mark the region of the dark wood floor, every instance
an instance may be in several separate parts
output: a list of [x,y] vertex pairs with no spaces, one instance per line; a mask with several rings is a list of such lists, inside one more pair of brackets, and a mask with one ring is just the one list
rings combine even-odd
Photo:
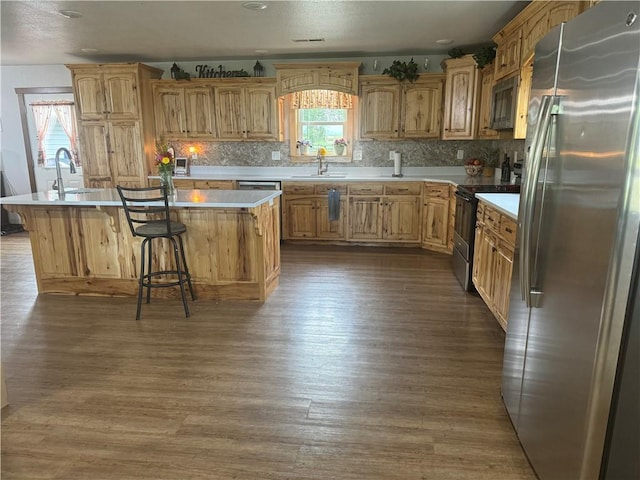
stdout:
[[143,306],[142,321],[135,322],[135,298],[37,296],[27,236],[15,233],[1,238],[2,359],[11,404],[2,411],[2,479],[318,479],[534,480],[499,398],[503,334],[496,320],[478,297],[463,293],[450,270],[450,257],[411,249],[374,249],[283,246],[281,284],[265,304],[233,302],[191,302],[192,317],[185,320],[180,302],[161,300]]

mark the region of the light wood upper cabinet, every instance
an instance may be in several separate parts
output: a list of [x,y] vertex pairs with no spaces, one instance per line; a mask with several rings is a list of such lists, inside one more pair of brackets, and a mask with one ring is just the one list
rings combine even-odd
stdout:
[[218,125],[219,138],[229,140],[255,139],[270,140],[277,140],[277,107],[275,97],[275,85],[262,85],[249,87],[229,86],[223,86],[215,87],[216,118]]
[[556,26],[573,18],[588,8],[588,2],[582,1],[551,1],[548,6],[548,30],[550,30]]
[[529,62],[522,66],[520,73],[520,80],[518,88],[517,97],[516,116],[513,134],[513,139],[525,139],[527,131],[527,121],[528,111],[533,75],[533,57]]
[[533,55],[535,46],[539,40],[545,36],[549,29],[549,13],[547,8],[541,8],[543,5],[538,5],[538,9],[533,9],[524,23],[522,29],[521,58],[524,60]]
[[491,129],[492,102],[494,79],[494,67],[492,63],[480,70],[480,87],[478,111],[478,127],[477,138],[482,139],[492,139],[501,138],[498,131]]
[[444,75],[438,74],[422,74],[415,83],[400,83],[385,76],[372,76],[362,77],[360,108],[360,138],[388,139],[407,138],[439,138],[442,112],[442,100],[444,85]]
[[398,138],[399,132],[400,85],[388,84],[377,85],[375,84],[362,85],[361,94],[360,134],[361,138]]
[[499,33],[494,39],[497,45],[496,51],[494,78],[497,81],[519,70],[521,55],[521,38],[522,32],[520,28],[514,31],[505,30]]
[[107,118],[117,119],[136,118],[139,114],[139,108],[137,90],[137,77],[136,72],[107,65],[98,72],[94,71],[79,71],[74,77],[74,88],[77,93],[79,114],[82,120],[93,120]]
[[171,86],[155,83],[154,88],[154,104],[157,135],[165,140],[189,138],[214,138],[216,134],[214,120],[213,90],[209,87],[195,86]]
[[402,105],[401,112],[402,124],[401,135],[406,138],[439,138],[440,134],[442,113],[442,103],[444,84],[444,78],[429,80],[425,82],[404,85],[402,92]]
[[479,88],[479,76],[476,62],[470,54],[460,58],[443,60],[443,67],[446,71],[443,129],[442,140],[454,140],[472,139],[475,137],[477,118],[477,99]]
[[88,187],[112,188],[117,185],[134,186],[138,187],[147,185],[147,177],[151,170],[156,135],[154,125],[151,80],[160,78],[162,71],[142,64],[133,63],[129,64],[86,64],[66,65],[71,70],[77,111],[80,153],[82,159],[84,184]]
[[245,106],[246,110],[245,117],[246,132],[247,138],[258,139],[270,139],[275,140],[277,136],[277,109],[275,91],[275,86],[262,85],[262,86],[247,87],[245,91]]

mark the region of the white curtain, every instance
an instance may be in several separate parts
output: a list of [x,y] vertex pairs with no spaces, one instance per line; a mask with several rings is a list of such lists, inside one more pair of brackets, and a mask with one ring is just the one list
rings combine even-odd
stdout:
[[352,96],[346,93],[329,90],[306,90],[292,93],[292,107],[296,109],[325,108],[348,109],[353,107]]
[[57,118],[63,129],[69,138],[70,144],[70,149],[75,165],[79,166],[80,164],[77,147],[77,132],[75,110],[72,103],[54,103],[52,106]]
[[33,104],[31,105],[33,112],[36,129],[38,145],[38,156],[37,161],[38,165],[44,165],[46,156],[44,149],[44,140],[50,121],[52,113],[52,108],[51,104]]

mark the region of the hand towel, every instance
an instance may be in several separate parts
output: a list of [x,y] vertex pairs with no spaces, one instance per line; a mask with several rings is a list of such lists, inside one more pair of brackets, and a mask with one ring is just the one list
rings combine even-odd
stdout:
[[328,190],[328,213],[329,221],[335,221],[340,219],[340,192],[335,189]]

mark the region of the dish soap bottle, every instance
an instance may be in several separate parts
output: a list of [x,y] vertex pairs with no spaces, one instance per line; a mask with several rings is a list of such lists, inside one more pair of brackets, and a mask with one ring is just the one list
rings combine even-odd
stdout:
[[510,182],[511,178],[511,171],[510,160],[507,154],[505,152],[504,160],[501,167],[501,182]]

